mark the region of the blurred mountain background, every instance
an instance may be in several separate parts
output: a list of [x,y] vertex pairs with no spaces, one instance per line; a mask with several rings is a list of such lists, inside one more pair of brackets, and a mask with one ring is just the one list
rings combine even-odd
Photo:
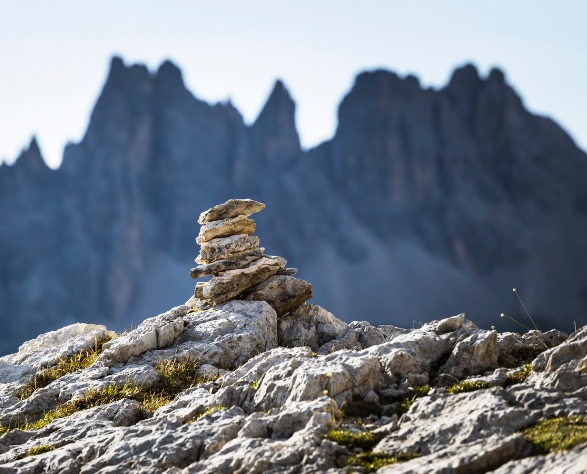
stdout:
[[587,156],[560,126],[547,117],[530,113],[501,70],[493,69],[483,78],[473,64],[457,68],[444,88],[423,87],[414,75],[401,76],[383,69],[361,72],[338,108],[338,126],[332,138],[311,149],[302,149],[295,119],[296,106],[285,84],[278,80],[257,118],[249,125],[231,101],[210,104],[189,92],[178,66],[167,60],[156,70],[114,58],[82,141],[67,145],[59,168],[48,168],[35,137],[12,165],[0,165],[0,306],[3,314],[0,353],[7,353],[38,334],[76,321],[100,323],[121,330],[189,299],[195,283],[187,275],[197,253],[198,213],[229,198],[249,197],[267,203],[267,209],[256,217],[257,232],[267,253],[284,256],[314,288],[314,301],[345,321],[358,320],[409,327],[464,311],[478,326],[507,326],[498,314],[505,312],[528,324],[511,288],[517,287],[540,329],[556,328],[568,332],[587,321]]

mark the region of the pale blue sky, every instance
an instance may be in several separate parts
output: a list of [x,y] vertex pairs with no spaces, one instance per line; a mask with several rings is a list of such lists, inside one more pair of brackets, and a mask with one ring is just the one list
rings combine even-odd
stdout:
[[312,146],[331,136],[335,130],[337,105],[351,86],[357,72],[378,67],[417,75],[425,86],[443,87],[455,66],[472,61],[485,75],[491,66],[500,66],[532,111],[551,116],[567,129],[584,150],[587,146],[587,129],[584,117],[587,106],[587,2],[531,0],[374,1],[308,0],[284,1],[255,0],[215,1],[94,0],[16,1],[0,0],[0,160],[13,161],[35,132],[47,160],[53,167],[59,164],[65,142],[81,140],[89,115],[103,84],[111,55],[121,55],[126,63],[143,62],[153,69],[168,57],[182,69],[189,88],[198,97],[211,103],[231,98],[249,123],[255,119],[277,77],[283,79],[297,103],[297,122],[304,147]]

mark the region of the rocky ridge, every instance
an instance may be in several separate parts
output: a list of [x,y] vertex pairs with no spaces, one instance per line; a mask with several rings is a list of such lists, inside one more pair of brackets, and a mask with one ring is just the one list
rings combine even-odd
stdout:
[[[554,329],[545,333],[535,330],[522,335],[480,329],[462,314],[405,329],[390,325],[374,326],[362,320],[346,324],[320,306],[304,303],[279,315],[270,298],[215,300],[213,296],[207,300],[196,297],[160,315],[145,320],[136,328],[117,336],[102,326],[77,323],[43,335],[22,345],[17,353],[0,358],[0,473],[155,472],[178,473],[336,473],[359,472],[405,473],[510,472],[518,473],[587,472],[587,326],[568,336]],[[263,255],[245,264],[249,250],[217,260],[200,255],[203,267],[190,273],[198,276],[209,270],[218,279],[239,261],[240,275]],[[237,216],[222,216],[226,222],[204,218],[200,244],[221,240],[225,249],[232,240],[212,229],[236,225],[252,234],[253,226]],[[556,423],[546,434],[557,442],[554,450],[531,432]],[[240,295],[267,294],[272,276]],[[561,446],[561,431],[570,425],[574,430],[570,444]],[[47,378],[68,362],[71,368]]]

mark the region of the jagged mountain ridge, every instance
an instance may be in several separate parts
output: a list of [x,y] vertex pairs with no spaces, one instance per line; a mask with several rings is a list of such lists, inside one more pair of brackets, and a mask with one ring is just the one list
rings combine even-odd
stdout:
[[103,322],[120,329],[189,297],[193,284],[186,274],[196,253],[197,212],[234,196],[250,197],[269,204],[258,224],[267,252],[285,256],[315,288],[316,300],[341,318],[404,325],[466,311],[478,321],[496,324],[499,312],[515,310],[511,287],[519,286],[535,316],[551,317],[549,324],[570,332],[573,322],[587,323],[587,245],[581,237],[587,229],[587,157],[554,121],[530,114],[498,69],[483,80],[472,65],[457,69],[445,89],[423,89],[416,79],[381,70],[360,74],[340,107],[336,136],[314,149],[302,151],[295,125],[295,105],[284,84],[278,81],[258,119],[249,127],[231,103],[210,105],[194,97],[184,85],[179,68],[167,61],[153,74],[141,65],[126,66],[120,58],[115,58],[82,142],[66,146],[62,166],[55,172],[44,166],[35,140],[13,165],[0,167],[0,245],[0,304],[5,326],[1,349],[4,353],[38,333],[73,321]]

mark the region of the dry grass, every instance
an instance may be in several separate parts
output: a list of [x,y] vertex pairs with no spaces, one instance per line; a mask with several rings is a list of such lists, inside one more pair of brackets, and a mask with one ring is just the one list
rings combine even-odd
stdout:
[[29,398],[37,389],[45,387],[54,381],[66,375],[88,367],[94,363],[103,349],[103,345],[113,338],[106,338],[95,342],[95,347],[89,350],[80,352],[80,353],[59,359],[57,365],[43,369],[35,373],[28,383],[14,393],[15,396],[21,400]]

